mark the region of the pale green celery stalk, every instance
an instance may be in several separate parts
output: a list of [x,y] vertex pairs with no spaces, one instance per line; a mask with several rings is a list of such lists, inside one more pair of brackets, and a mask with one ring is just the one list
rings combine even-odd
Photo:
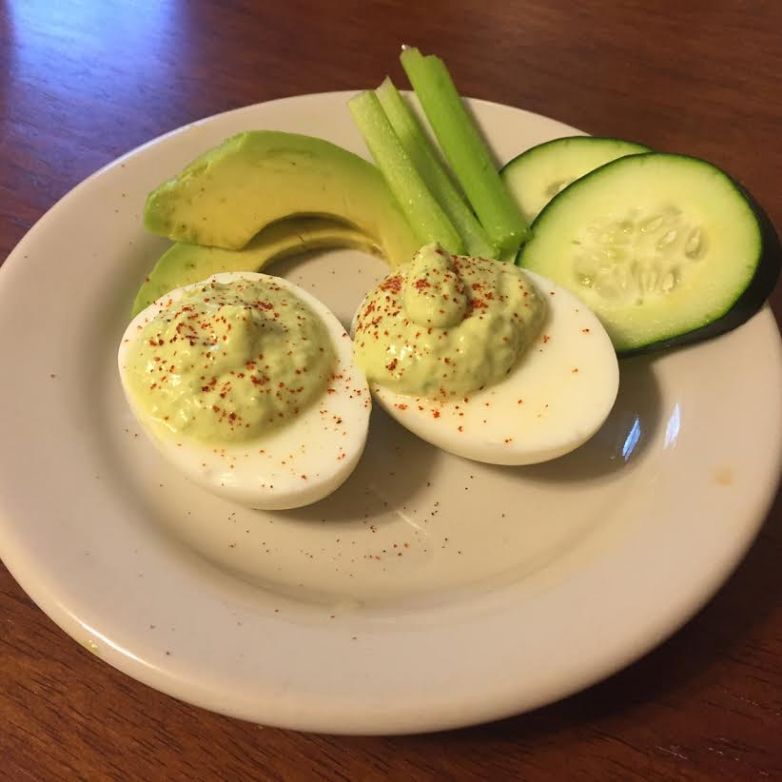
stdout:
[[407,154],[384,112],[374,91],[365,91],[351,99],[348,105],[354,119],[374,159],[416,234],[423,244],[436,242],[451,253],[464,253],[464,247],[460,236],[448,217],[432,195]]
[[529,234],[529,229],[517,206],[506,189],[494,165],[489,151],[474,121],[465,107],[442,60],[434,56],[423,56],[417,48],[405,47],[400,58],[404,69],[448,162],[489,238],[498,247],[503,258],[512,258]]
[[419,122],[391,79],[387,77],[375,92],[386,115],[409,157],[431,192],[450,219],[461,236],[469,255],[491,258],[497,257],[498,251],[491,243],[488,236],[462,195],[457,189],[439,159],[433,146]]

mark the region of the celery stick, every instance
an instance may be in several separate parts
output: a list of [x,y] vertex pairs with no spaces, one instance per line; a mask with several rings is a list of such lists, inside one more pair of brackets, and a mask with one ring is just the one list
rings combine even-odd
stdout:
[[375,92],[393,128],[414,165],[428,187],[456,228],[463,240],[469,255],[493,258],[499,253],[492,245],[485,231],[446,171],[418,120],[390,78],[387,77]]
[[517,206],[509,195],[494,166],[488,149],[474,121],[466,109],[442,60],[434,56],[424,57],[417,48],[404,48],[400,60],[444,153],[477,216],[493,243],[497,244],[503,257],[511,257],[528,235],[529,229]]
[[451,253],[462,253],[464,249],[461,238],[446,214],[432,195],[405,151],[383,110],[377,97],[372,91],[365,91],[352,98],[348,104],[353,117],[373,157],[416,234],[423,244],[436,242]]

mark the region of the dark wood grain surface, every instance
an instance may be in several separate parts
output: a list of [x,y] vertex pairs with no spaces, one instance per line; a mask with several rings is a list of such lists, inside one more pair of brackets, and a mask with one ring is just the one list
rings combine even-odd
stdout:
[[[447,59],[462,92],[553,116],[592,133],[637,139],[659,149],[685,151],[711,159],[734,174],[755,194],[779,227],[782,221],[782,3],[758,1],[624,2],[382,2],[133,0],[8,0],[0,5],[0,259],[5,256],[44,212],[89,173],[139,144],[190,121],[231,108],[292,94],[373,86],[389,71],[402,80],[396,57],[401,42],[414,43]],[[47,619],[0,566],[0,778],[12,780],[237,779],[302,780],[451,779],[782,780],[782,503],[778,500],[758,540],[736,573],[703,611],[666,644],[615,677],[559,704],[499,723],[442,734],[389,738],[326,737],[257,727],[189,707],[133,681],[91,656]],[[771,301],[779,320],[782,309],[779,287]]]

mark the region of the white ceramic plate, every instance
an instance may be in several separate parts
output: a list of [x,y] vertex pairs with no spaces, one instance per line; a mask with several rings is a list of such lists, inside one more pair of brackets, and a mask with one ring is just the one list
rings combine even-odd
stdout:
[[[354,477],[332,498],[299,512],[260,513],[230,505],[189,484],[160,461],[131,418],[116,378],[115,354],[135,289],[166,243],[142,231],[141,211],[147,192],[202,151],[242,128],[272,128],[315,134],[360,152],[363,148],[345,107],[349,92],[285,99],[220,115],[156,140],[91,177],[56,205],[23,240],[0,271],[0,432],[0,555],[22,586],[54,621],[103,660],[159,690],[210,709],[266,724],[333,733],[395,733],[453,727],[518,713],[572,693],[629,663],[674,631],[712,595],[743,555],[767,512],[780,471],[782,363],[777,328],[767,308],[733,334],[658,358],[624,361],[619,399],[609,422],[585,448],[553,463],[521,469],[482,466],[437,452],[376,412],[366,454]],[[280,264],[277,271],[314,290],[346,322],[367,287],[384,272],[380,261],[342,250]],[[502,161],[537,142],[574,132],[559,123],[509,107],[475,101],[473,105]]]

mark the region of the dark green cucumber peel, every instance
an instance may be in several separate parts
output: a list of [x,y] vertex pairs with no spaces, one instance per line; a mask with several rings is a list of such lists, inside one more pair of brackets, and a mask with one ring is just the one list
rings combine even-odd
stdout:
[[[667,157],[709,166],[722,176],[752,213],[757,224],[759,242],[756,248],[753,273],[742,287],[737,287],[733,298],[724,304],[719,311],[708,313],[708,322],[640,344],[628,347],[617,346],[618,356],[623,357],[689,345],[719,336],[743,324],[759,311],[776,285],[782,264],[782,246],[779,237],[766,213],[750,193],[738,182],[724,171],[697,157],[679,154],[650,153],[630,156],[635,158]],[[567,186],[543,209],[531,226],[533,237],[532,241],[522,249],[516,262],[522,266],[529,265],[546,277],[548,271],[540,265],[525,263],[528,250],[534,250],[534,240],[543,230],[550,231],[558,229],[556,225],[549,226],[550,218],[560,207],[564,200],[586,187],[606,170],[627,159],[623,158],[605,164]],[[560,283],[569,288],[578,296],[583,294],[576,286],[560,279]],[[592,307],[600,317],[599,307]],[[556,275],[548,275],[556,281]]]
[[616,143],[614,144],[636,148],[638,152],[644,152],[652,151],[651,148],[639,142],[608,136],[582,135],[574,135],[568,136],[560,137],[546,141],[530,147],[517,155],[502,167],[506,168],[513,162],[537,152],[564,144],[575,140],[579,141]]

